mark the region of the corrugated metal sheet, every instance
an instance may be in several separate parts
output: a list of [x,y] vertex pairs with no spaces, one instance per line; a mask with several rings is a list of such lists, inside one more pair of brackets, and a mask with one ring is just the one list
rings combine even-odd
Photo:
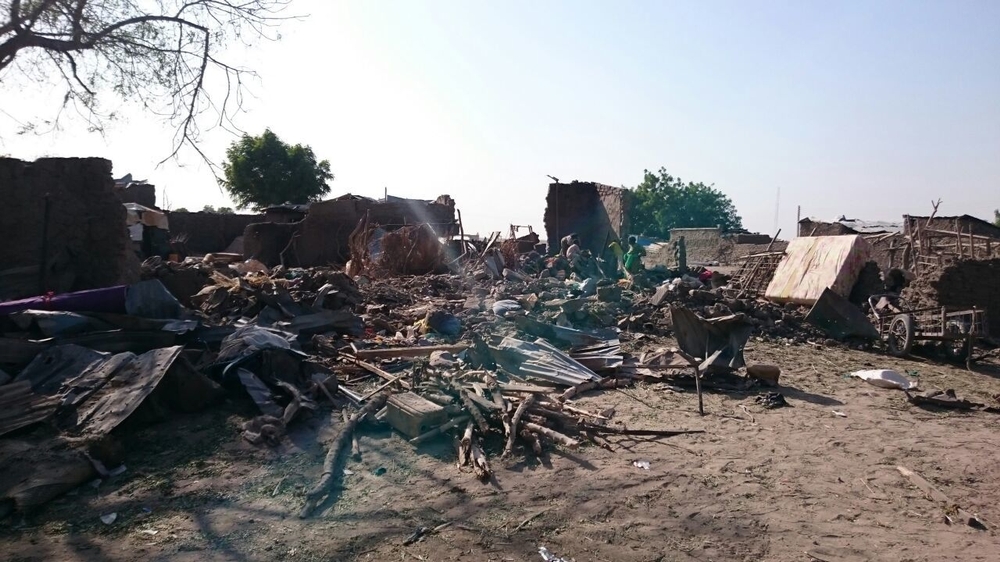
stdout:
[[785,256],[779,264],[772,280],[765,292],[765,297],[773,302],[784,303],[790,302],[810,306],[816,303],[826,288],[842,296],[848,297],[865,262],[870,260],[872,250],[870,244],[858,235],[844,236],[798,237],[789,243]]
[[183,345],[154,350],[137,357],[128,352],[114,357],[126,356],[120,367],[116,367],[107,380],[81,408],[77,423],[82,434],[101,435],[109,433],[129,416],[157,386],[183,350]]
[[64,345],[45,350],[24,370],[14,382],[0,386],[0,436],[45,420],[60,410],[60,424],[87,434],[107,434],[128,417],[157,386],[180,355],[183,345],[150,351],[140,356],[128,352],[115,355],[102,354],[75,345]]
[[7,384],[0,387],[0,436],[48,419],[55,411],[59,403],[59,397],[39,395],[32,390],[30,381],[21,381]]

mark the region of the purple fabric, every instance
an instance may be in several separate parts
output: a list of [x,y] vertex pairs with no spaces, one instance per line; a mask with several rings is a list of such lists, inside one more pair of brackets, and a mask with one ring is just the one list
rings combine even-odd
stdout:
[[41,296],[0,303],[0,315],[6,315],[28,309],[75,312],[87,312],[126,313],[125,307],[127,287],[126,285],[75,292],[49,296]]

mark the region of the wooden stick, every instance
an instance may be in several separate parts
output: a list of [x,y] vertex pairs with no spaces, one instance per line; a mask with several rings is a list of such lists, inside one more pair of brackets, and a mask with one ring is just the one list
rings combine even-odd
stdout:
[[[361,456],[361,450],[359,440],[356,434],[352,434],[352,455],[356,460],[360,460]],[[350,421],[348,413],[346,410],[342,410],[342,414],[345,422],[349,422]]]
[[698,403],[699,414],[704,416],[703,398],[700,380],[700,376],[699,361],[690,355],[680,350],[675,352],[689,362],[695,372],[695,380]]
[[519,531],[529,523],[553,508],[550,506],[538,511],[522,521],[510,534],[516,533]]
[[[366,370],[388,381],[397,382],[398,377],[395,376],[387,372],[372,364],[359,360],[355,359],[356,364]],[[411,390],[411,386],[408,381],[399,380],[398,382],[407,390]]]
[[489,425],[481,412],[465,390],[459,385],[453,382],[451,384],[452,388],[458,392],[459,397],[466,409],[475,421],[480,430],[485,434],[489,431]]
[[460,467],[465,466],[468,462],[470,457],[471,451],[472,437],[474,425],[471,421],[469,421],[465,430],[463,437],[459,443],[458,460],[458,466]]
[[545,436],[572,449],[576,449],[579,445],[580,442],[556,431],[535,423],[525,422],[522,426],[528,430]]
[[485,455],[478,443],[474,441],[471,444],[470,452],[473,468],[476,475],[480,480],[485,482],[492,476],[493,472],[488,463]]
[[321,476],[318,482],[311,490],[307,492],[305,505],[299,515],[300,519],[309,517],[322,498],[327,495],[335,480],[334,470],[339,466],[342,455],[353,435],[360,420],[366,416],[373,414],[383,407],[388,398],[388,394],[384,394],[377,397],[367,404],[358,412],[352,416],[332,443],[325,459]]
[[913,471],[903,466],[897,466],[896,468],[901,474],[909,479],[914,485],[922,490],[927,497],[947,508],[953,507],[957,510],[958,515],[967,520],[968,525],[983,530],[987,530],[986,525],[976,516],[967,512],[959,507],[945,494],[935,487],[921,476]]
[[326,378],[325,380],[318,384],[320,390],[324,393],[331,403],[336,404],[336,400],[334,398],[332,394],[326,386],[326,382],[335,377],[336,376],[332,375]]
[[704,430],[657,430],[635,429],[621,429],[607,426],[587,425],[586,429],[595,433],[608,433],[620,435],[641,436],[649,436],[668,437],[686,434],[697,434],[704,433]]
[[412,438],[409,442],[412,444],[418,444],[429,439],[442,434],[446,431],[463,423],[470,419],[470,417],[466,415],[462,415],[456,417],[442,425],[416,437]]
[[523,415],[535,400],[535,395],[531,394],[520,403],[512,418],[511,424],[511,428],[508,434],[508,439],[502,454],[500,458],[506,458],[511,453],[518,430],[518,425]]
[[571,405],[557,402],[549,402],[548,401],[539,403],[539,406],[555,410],[565,410],[565,411],[593,418],[607,421],[609,418],[588,411],[583,409],[577,408]]
[[617,388],[617,379],[609,377],[598,381],[588,381],[577,385],[568,389],[555,399],[563,402],[572,398],[581,393],[598,388]]
[[397,358],[426,357],[437,351],[443,351],[451,353],[459,353],[469,347],[466,345],[436,345],[432,346],[402,347],[398,348],[371,349],[357,350],[355,354],[358,359],[363,360],[373,360]]
[[405,373],[400,375],[399,375],[373,390],[367,394],[361,397],[360,402],[364,402],[376,394],[399,382],[411,373]]

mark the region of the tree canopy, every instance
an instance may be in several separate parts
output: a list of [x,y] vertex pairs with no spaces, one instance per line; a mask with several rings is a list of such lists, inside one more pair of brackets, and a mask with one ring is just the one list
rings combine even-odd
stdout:
[[721,227],[724,232],[742,229],[742,220],[729,197],[712,186],[701,183],[685,182],[668,174],[663,167],[655,174],[645,169],[643,182],[633,190],[631,217],[632,230],[637,233],[667,239],[672,228]]
[[[207,111],[215,124],[226,125],[242,104],[244,80],[254,72],[226,63],[219,55],[238,41],[246,45],[259,38],[270,38],[275,26],[283,19],[279,14],[290,0],[39,0],[0,0],[0,81],[6,85],[18,81],[58,85],[62,90],[62,108],[71,107],[84,117],[92,130],[102,130],[106,119],[113,118],[115,112],[105,112],[100,101],[114,98],[139,104],[144,110],[161,116],[176,127],[173,155],[185,144],[197,149],[198,117]],[[52,121],[36,116],[15,116],[24,130],[33,130],[41,123],[58,126],[59,116]]]
[[224,177],[219,180],[238,207],[260,210],[269,206],[285,203],[304,203],[318,200],[330,190],[327,182],[334,179],[328,160],[318,161],[311,148],[300,144],[290,145],[281,140],[268,128],[261,136],[250,136],[245,134],[227,150],[227,158],[223,165]]
[[994,224],[999,227],[1000,227],[1000,210],[995,210],[994,213]]

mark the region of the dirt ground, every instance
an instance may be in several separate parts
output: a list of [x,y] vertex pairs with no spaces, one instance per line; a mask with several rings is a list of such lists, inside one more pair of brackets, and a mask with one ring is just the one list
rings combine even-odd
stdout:
[[[552,451],[539,461],[520,450],[507,464],[496,460],[500,440],[486,444],[496,471],[495,483],[483,484],[455,467],[453,446],[444,439],[415,450],[391,430],[366,429],[361,439],[362,461],[350,461],[343,487],[319,515],[305,521],[297,518],[305,490],[317,480],[327,444],[338,424],[323,413],[304,423],[277,449],[256,449],[239,440],[237,426],[252,413],[251,405],[233,402],[203,414],[180,416],[128,437],[128,471],[96,487],[89,485],[0,530],[0,558],[13,561],[68,560],[178,561],[215,560],[424,560],[539,561],[538,546],[575,561],[949,561],[997,560],[1000,544],[994,526],[1000,524],[1000,467],[993,456],[1000,447],[1000,416],[983,412],[932,411],[910,405],[901,391],[880,389],[845,375],[861,368],[894,368],[920,381],[921,389],[954,388],[961,397],[993,405],[1000,390],[1000,367],[987,365],[974,372],[921,360],[896,360],[875,353],[809,346],[786,346],[750,341],[748,361],[774,363],[784,368],[780,389],[791,407],[765,410],[753,401],[759,390],[706,393],[704,418],[697,414],[695,395],[659,383],[589,394],[578,402],[591,409],[615,407],[615,418],[634,428],[701,429],[705,433],[658,439],[613,437],[615,452],[592,446]],[[945,506],[934,502],[897,471],[897,465],[914,470],[967,511],[978,514],[991,530],[976,530],[959,520],[948,526]],[[414,545],[401,544],[417,527],[433,527],[448,522],[450,526]],[[99,517],[116,512],[115,523],[106,526]],[[635,460],[649,461],[649,471],[633,466]]]

